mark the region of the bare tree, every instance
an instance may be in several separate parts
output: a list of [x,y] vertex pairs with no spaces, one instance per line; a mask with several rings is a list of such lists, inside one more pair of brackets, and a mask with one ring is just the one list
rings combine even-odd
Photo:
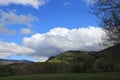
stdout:
[[116,45],[120,44],[120,0],[98,0],[94,5],[92,12],[100,19],[100,26],[103,28],[107,35],[105,36],[107,37],[104,37],[105,44],[110,45]]

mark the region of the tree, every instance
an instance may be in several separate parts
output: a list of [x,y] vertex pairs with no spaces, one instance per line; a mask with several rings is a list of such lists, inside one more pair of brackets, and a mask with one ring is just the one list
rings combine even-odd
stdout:
[[105,44],[108,45],[116,45],[120,44],[120,0],[97,0],[97,1],[94,5],[93,9],[93,13],[100,19],[100,25],[106,33],[106,36],[104,38]]

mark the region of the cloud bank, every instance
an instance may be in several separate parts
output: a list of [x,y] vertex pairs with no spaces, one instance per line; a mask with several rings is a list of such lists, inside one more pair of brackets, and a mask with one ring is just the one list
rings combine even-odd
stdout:
[[39,6],[43,6],[48,0],[0,0],[0,6],[7,6],[11,4],[18,4],[27,6],[31,6],[36,9],[40,8],[39,7]]
[[23,43],[25,46],[26,47],[30,48],[36,51],[36,53],[32,54],[29,55],[32,56],[37,57],[37,59],[41,57],[41,56],[46,58],[47,57],[54,56],[60,54],[62,52],[70,50],[74,50],[91,51],[95,51],[100,50],[102,49],[99,44],[102,43],[102,39],[101,39],[103,34],[104,34],[103,30],[101,28],[95,27],[89,26],[91,27],[86,28],[70,29],[72,30],[65,28],[60,28],[62,27],[51,29],[50,31],[43,34],[37,33],[31,36],[32,37],[27,37],[23,38]]
[[30,57],[34,59],[36,59],[36,61],[46,61],[49,57],[54,56],[66,51],[73,50],[90,51],[97,51],[103,49],[99,44],[102,43],[102,37],[105,33],[101,28],[97,27],[90,26],[86,28],[79,28],[69,29],[60,27],[58,28],[51,29],[51,30],[47,32],[42,34],[38,33],[33,34],[31,37],[24,37],[23,40],[23,45],[18,45],[14,43],[12,43],[4,42],[0,41],[0,58],[12,56],[10,55],[17,55],[22,56],[22,55]]
[[35,52],[33,49],[27,48],[28,47],[18,45],[12,42],[11,43],[5,42],[0,41],[0,58],[4,58],[8,57],[12,55],[27,55],[32,53],[36,53]]

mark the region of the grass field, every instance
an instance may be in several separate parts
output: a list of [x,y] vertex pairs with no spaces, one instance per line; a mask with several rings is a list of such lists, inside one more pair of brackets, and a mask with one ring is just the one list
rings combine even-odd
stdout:
[[32,75],[17,76],[0,77],[0,80],[120,80],[120,73],[60,73],[62,74],[58,73],[60,74],[46,74]]

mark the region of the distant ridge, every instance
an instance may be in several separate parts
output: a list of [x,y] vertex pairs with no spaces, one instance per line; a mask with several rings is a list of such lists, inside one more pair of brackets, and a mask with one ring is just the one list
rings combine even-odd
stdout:
[[14,60],[4,59],[0,59],[0,66],[4,66],[14,64],[25,64],[34,63],[32,61],[24,60]]

